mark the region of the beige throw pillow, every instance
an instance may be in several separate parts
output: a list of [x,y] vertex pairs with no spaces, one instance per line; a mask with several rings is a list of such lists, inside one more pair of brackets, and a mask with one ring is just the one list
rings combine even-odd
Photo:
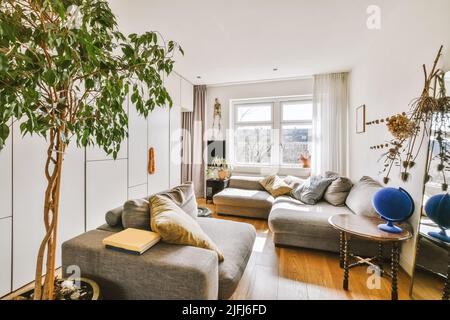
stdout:
[[352,188],[346,200],[347,207],[356,214],[365,216],[374,217],[378,216],[378,215],[372,204],[372,199],[376,192],[382,188],[381,184],[375,180],[367,176],[363,176]]
[[276,175],[270,175],[260,181],[260,183],[264,188],[267,191],[273,196],[276,197],[290,193],[293,189],[285,183],[281,178]]
[[174,244],[187,245],[198,247],[215,251],[218,255],[219,261],[225,260],[220,250],[209,237],[201,228],[199,224],[189,215],[185,212],[166,196],[160,195],[155,195],[150,198],[151,216],[151,226],[152,230],[160,234],[163,241]]
[[353,185],[351,180],[347,178],[343,177],[339,177],[333,181],[326,191],[324,195],[324,199],[331,204],[335,206],[344,206],[348,195]]
[[195,219],[196,219],[198,214],[198,210],[197,203],[195,195],[194,184],[191,182],[187,182],[185,183],[163,192],[157,194],[163,195],[169,198],[185,212]]

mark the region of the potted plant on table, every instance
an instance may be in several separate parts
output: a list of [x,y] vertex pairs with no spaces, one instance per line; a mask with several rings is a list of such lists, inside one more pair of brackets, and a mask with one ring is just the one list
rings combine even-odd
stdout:
[[[45,235],[38,250],[33,299],[55,299],[55,260],[61,175],[66,147],[73,140],[80,147],[96,145],[116,158],[122,141],[127,137],[128,117],[122,105],[129,94],[139,113],[145,117],[156,107],[171,106],[172,101],[163,83],[162,74],[172,72],[174,62],[173,56],[176,51],[184,52],[174,41],[165,42],[156,31],[125,36],[118,29],[115,17],[105,0],[3,0],[0,4],[0,151],[10,133],[10,123],[15,120],[19,125],[22,134],[36,134],[45,138],[48,143],[46,163],[43,169],[47,182],[44,198],[44,213]],[[42,284],[44,257],[45,261],[45,278]]]
[[219,157],[215,157],[212,162],[211,165],[213,169],[216,173],[217,178],[220,180],[224,180],[228,179],[231,175],[231,167],[228,163],[226,159]]

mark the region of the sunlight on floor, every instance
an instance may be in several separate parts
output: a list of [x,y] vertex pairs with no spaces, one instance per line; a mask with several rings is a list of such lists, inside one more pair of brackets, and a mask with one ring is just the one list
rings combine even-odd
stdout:
[[255,240],[254,246],[253,247],[253,251],[256,252],[263,252],[263,250],[265,246],[266,240],[267,242],[267,237],[263,237],[257,236]]

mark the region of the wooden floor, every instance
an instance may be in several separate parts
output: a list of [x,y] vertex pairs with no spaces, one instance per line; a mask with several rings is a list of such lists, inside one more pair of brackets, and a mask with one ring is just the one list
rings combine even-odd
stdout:
[[[296,248],[280,248],[274,246],[271,233],[268,227],[268,221],[216,215],[214,204],[206,204],[205,199],[200,199],[199,205],[209,207],[213,212],[213,216],[217,218],[251,223],[257,231],[257,236],[251,257],[237,289],[231,299],[246,299],[251,300],[256,299],[317,300],[325,299],[329,300],[342,299],[373,300],[390,299],[390,278],[381,278],[381,289],[368,289],[367,284],[368,275],[366,267],[358,267],[350,270],[350,278],[349,291],[344,291],[342,287],[343,271],[339,266],[339,259],[337,254],[321,251]],[[443,281],[432,276],[425,276],[416,281],[414,293],[414,299],[441,299],[441,292]],[[410,277],[402,270],[399,276],[399,299],[411,299],[409,295]]]

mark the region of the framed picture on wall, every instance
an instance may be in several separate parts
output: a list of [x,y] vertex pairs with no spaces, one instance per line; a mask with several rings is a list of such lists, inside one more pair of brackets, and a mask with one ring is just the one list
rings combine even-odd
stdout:
[[356,133],[363,133],[365,132],[365,128],[366,114],[365,116],[366,110],[366,106],[364,105],[362,105],[356,108]]

